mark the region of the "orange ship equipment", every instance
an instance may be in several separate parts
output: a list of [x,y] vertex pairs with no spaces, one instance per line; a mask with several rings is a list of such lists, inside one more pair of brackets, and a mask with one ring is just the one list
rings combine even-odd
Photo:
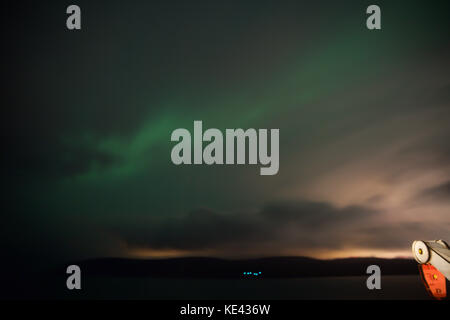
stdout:
[[419,265],[420,275],[428,293],[436,299],[443,299],[447,296],[446,287],[446,278],[450,281],[450,248],[446,242],[442,240],[435,241],[413,241],[412,250],[415,258]]

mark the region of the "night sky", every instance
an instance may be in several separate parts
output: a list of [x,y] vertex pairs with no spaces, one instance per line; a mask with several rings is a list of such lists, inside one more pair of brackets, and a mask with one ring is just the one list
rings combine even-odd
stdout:
[[[412,240],[448,239],[450,228],[450,10],[448,1],[375,1],[382,9],[382,30],[370,31],[366,28],[366,7],[374,1],[76,1],[6,1],[2,6],[2,221],[0,226],[4,255],[19,265],[28,258],[46,266],[61,261],[99,257],[136,257],[140,258],[186,256],[247,257],[297,255],[324,258],[360,256],[409,257]],[[276,176],[260,176],[259,165],[174,165],[170,159],[172,131],[180,127],[193,131],[193,120],[202,120],[204,128],[280,128],[280,170]],[[66,30],[66,7],[74,2],[82,9],[82,30]]]

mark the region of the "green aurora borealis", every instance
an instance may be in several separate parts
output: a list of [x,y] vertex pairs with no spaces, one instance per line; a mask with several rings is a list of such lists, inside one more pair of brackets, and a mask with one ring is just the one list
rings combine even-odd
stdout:
[[[2,230],[8,254],[15,259],[34,256],[52,261],[104,256],[216,255],[221,256],[302,255],[321,257],[365,255],[387,256],[408,255],[411,240],[448,237],[450,228],[450,208],[448,188],[450,181],[450,57],[448,1],[376,1],[382,9],[382,31],[367,31],[365,24],[367,1],[225,1],[163,1],[159,2],[77,1],[82,10],[82,31],[71,32],[65,29],[65,1],[55,5],[42,1],[28,5],[6,4],[2,21],[4,53],[3,138],[7,141],[2,159],[4,204]],[[174,166],[170,160],[170,133],[177,128],[192,128],[193,120],[202,120],[205,128],[280,128],[280,172],[275,176],[259,176],[257,166]]]

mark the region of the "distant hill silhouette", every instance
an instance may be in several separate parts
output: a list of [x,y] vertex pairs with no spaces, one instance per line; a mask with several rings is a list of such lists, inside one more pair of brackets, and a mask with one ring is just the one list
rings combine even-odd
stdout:
[[304,257],[274,257],[239,260],[199,257],[184,257],[182,258],[158,259],[143,260],[139,259],[113,258],[104,258],[73,262],[81,267],[84,275],[91,276],[145,277],[171,277],[194,278],[231,278],[244,277],[243,272],[262,272],[260,277],[269,278],[312,277],[347,276],[357,276],[366,275],[366,270],[369,265],[378,265],[381,269],[382,275],[405,275],[418,273],[417,263],[411,259],[352,258],[328,260],[321,260]]

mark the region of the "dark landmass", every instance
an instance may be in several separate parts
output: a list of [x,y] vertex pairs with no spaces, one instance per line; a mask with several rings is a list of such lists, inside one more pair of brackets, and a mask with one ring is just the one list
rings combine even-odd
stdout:
[[[420,280],[417,264],[413,259],[347,258],[348,259],[321,260],[303,257],[274,257],[239,260],[199,257],[187,257],[167,259],[150,259],[102,258],[89,260],[68,262],[45,271],[9,272],[2,282],[3,289],[0,294],[0,298],[9,299],[166,299],[218,299],[227,298],[254,299],[258,298],[271,299],[317,299],[330,298],[349,299],[372,298],[374,294],[366,288],[367,266],[378,265],[381,269],[381,275],[415,275],[416,279],[411,281],[403,277],[384,279],[381,298],[427,298]],[[81,267],[82,290],[67,290],[66,283],[68,275],[65,270],[71,263]],[[244,272],[262,273],[257,275],[244,275]],[[273,279],[278,281],[254,281],[258,279]],[[333,280],[325,280],[335,276]]]
[[[243,272],[261,272],[260,277],[269,278],[291,278],[345,276],[356,276],[367,275],[366,270],[369,265],[378,265],[383,275],[401,275],[418,274],[417,263],[412,259],[351,258],[328,260],[321,260],[303,257],[275,257],[240,260],[233,260],[214,258],[192,257],[184,258],[158,259],[144,260],[140,259],[106,258],[89,260],[73,263],[80,266],[84,275],[93,276],[138,277],[161,277],[202,278],[234,278],[246,276]],[[251,274],[246,277],[256,277]]]

